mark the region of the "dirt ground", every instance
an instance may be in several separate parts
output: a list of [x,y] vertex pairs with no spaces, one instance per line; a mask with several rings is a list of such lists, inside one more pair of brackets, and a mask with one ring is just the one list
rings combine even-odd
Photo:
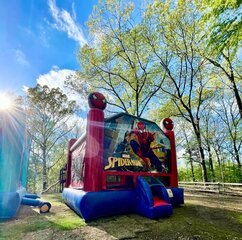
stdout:
[[235,211],[242,212],[242,197],[238,196],[232,196],[219,194],[205,193],[200,193],[189,192],[185,193],[185,203],[190,204],[205,206],[208,206],[213,208],[217,208]]
[[98,219],[92,222],[86,223],[63,203],[62,203],[59,195],[48,195],[44,197],[52,203],[51,213],[39,215],[38,209],[27,206],[22,206],[16,218],[0,224],[0,240],[16,240],[20,239],[31,240],[69,239],[84,240],[95,240],[134,239],[146,240],[166,239],[193,240],[208,239],[221,240],[219,239],[237,240],[242,239],[242,198],[223,195],[185,193],[185,205],[174,209],[172,217],[156,220],[148,219],[134,214],[104,218]]

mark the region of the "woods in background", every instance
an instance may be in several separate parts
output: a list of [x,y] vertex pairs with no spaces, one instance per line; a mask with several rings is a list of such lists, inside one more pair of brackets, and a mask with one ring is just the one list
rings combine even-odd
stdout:
[[61,92],[59,88],[53,88],[51,89],[47,86],[42,86],[38,84],[33,88],[29,88],[27,94],[28,104],[27,109],[28,115],[28,127],[31,140],[31,147],[29,164],[28,181],[29,188],[34,192],[39,191],[46,190],[49,185],[57,181],[60,168],[65,164],[66,158],[68,135],[73,129],[76,123],[74,122],[69,122],[76,108],[76,105],[74,101],[69,101],[66,95]]
[[[100,0],[90,16],[87,23],[90,39],[89,43],[81,47],[79,54],[80,70],[76,73],[77,77],[71,77],[67,79],[68,86],[80,93],[96,90],[100,91],[107,96],[109,106],[106,113],[123,111],[140,117],[140,116],[160,122],[162,118],[169,117],[174,118],[177,143],[179,179],[183,181],[206,181],[242,182],[241,162],[242,142],[242,105],[241,101],[242,87],[241,41],[242,31],[241,8],[239,0],[229,1],[222,0],[204,1],[187,1],[183,0],[171,1],[142,1]],[[29,176],[30,183],[35,190],[37,177],[41,171],[42,190],[48,187],[48,181],[52,182],[58,179],[57,170],[61,168],[65,158],[65,139],[74,127],[66,123],[75,110],[75,103],[67,101],[67,97],[57,89],[51,89],[37,85],[28,91],[32,143]]]
[[[242,87],[240,41],[242,21],[238,13],[240,8],[239,1],[229,1],[217,0],[204,2],[179,0],[175,1],[149,1],[140,3],[129,1],[106,1],[102,0],[94,9],[87,24],[92,41],[81,48],[79,54],[80,70],[77,74],[81,80],[69,81],[70,86],[74,86],[77,90],[88,84],[90,89],[98,89],[107,93],[110,106],[109,111],[113,112],[121,110],[139,116],[150,118],[158,122],[165,117],[174,117],[178,123],[175,130],[178,138],[178,152],[182,161],[181,167],[187,170],[193,180],[213,181],[218,180],[227,180],[227,174],[233,174],[233,181],[241,182],[241,150],[242,136],[241,115],[242,111],[241,98],[241,91]],[[230,168],[230,173],[225,169]],[[194,173],[199,171],[199,175]]]

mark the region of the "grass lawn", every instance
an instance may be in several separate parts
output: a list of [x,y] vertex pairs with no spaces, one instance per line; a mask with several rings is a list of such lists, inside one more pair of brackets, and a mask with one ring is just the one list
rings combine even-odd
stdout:
[[42,199],[51,202],[52,205],[51,212],[46,214],[39,214],[38,209],[27,206],[22,206],[17,217],[14,219],[0,223],[0,239],[13,240],[23,239],[28,240],[73,239],[88,240],[135,239],[146,240],[159,239],[172,239],[187,240],[191,239],[195,240],[206,239],[223,240],[221,239],[236,240],[242,239],[242,202],[240,198],[236,197],[226,197],[219,195],[186,195],[184,206],[174,209],[173,215],[168,218],[156,220],[151,220],[134,214],[104,218],[98,219],[92,222],[86,223],[63,203],[59,194],[45,195]]

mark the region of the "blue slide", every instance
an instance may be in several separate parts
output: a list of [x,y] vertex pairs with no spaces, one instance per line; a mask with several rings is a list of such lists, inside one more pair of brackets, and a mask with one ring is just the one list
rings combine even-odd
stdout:
[[149,218],[154,219],[165,217],[167,217],[171,215],[173,211],[169,196],[166,189],[164,185],[156,179],[154,178],[150,178],[149,176],[149,181],[144,177],[138,177],[137,180],[136,193],[137,191],[137,213],[144,216]]

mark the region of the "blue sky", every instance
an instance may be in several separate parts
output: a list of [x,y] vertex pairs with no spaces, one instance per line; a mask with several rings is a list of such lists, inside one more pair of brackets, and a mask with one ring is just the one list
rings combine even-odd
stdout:
[[5,1],[3,0],[0,4],[0,91],[8,91],[20,95],[24,94],[22,90],[23,86],[32,87],[36,85],[37,81],[43,82],[52,82],[54,87],[58,86],[58,82],[73,70],[77,70],[79,66],[76,55],[80,47],[88,40],[87,29],[85,25],[89,15],[92,11],[93,5],[97,4],[97,0],[9,0]]

